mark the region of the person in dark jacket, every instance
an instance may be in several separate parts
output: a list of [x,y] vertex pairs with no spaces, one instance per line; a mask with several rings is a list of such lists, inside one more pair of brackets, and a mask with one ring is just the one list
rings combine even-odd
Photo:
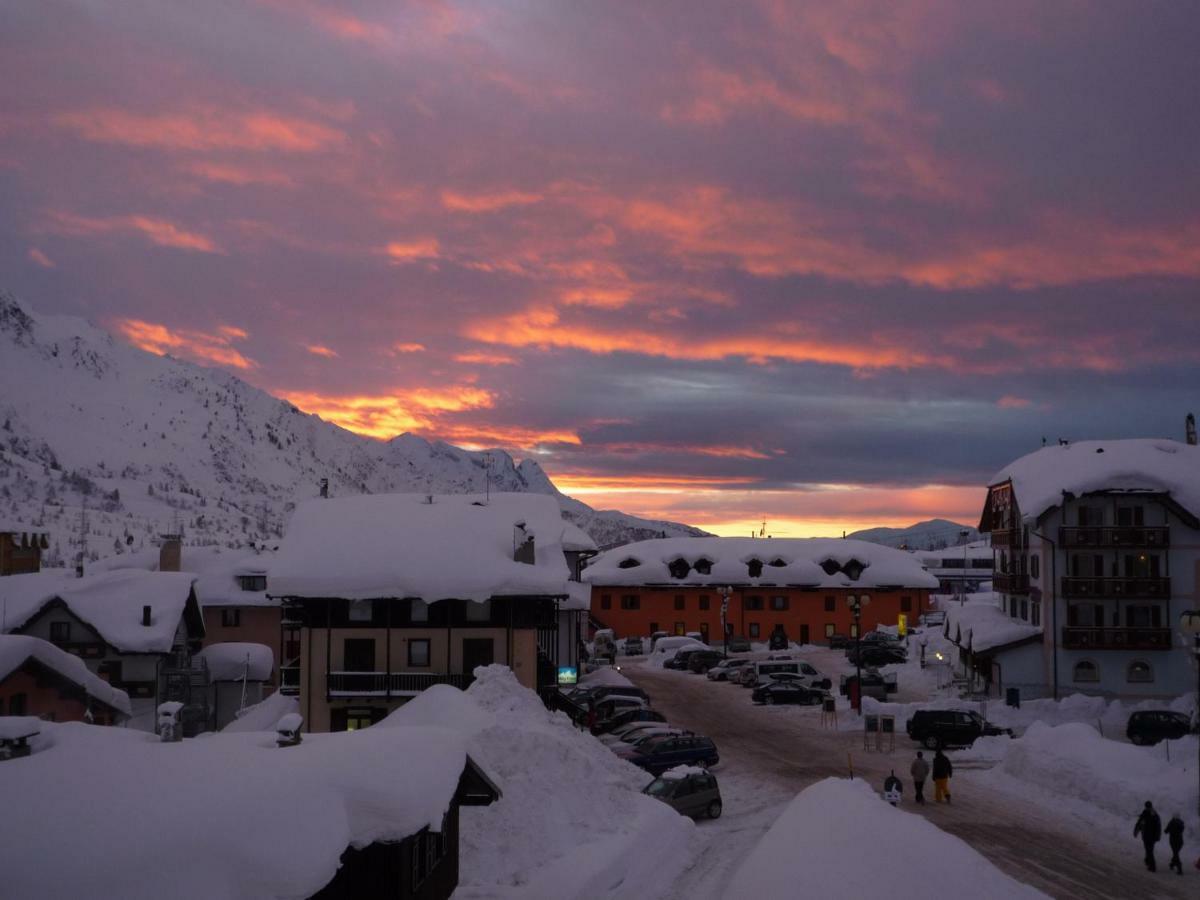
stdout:
[[930,773],[929,763],[923,758],[923,752],[918,751],[914,760],[910,768],[910,773],[914,781],[915,801],[919,804],[924,804],[925,800],[923,793],[924,784]]
[[937,749],[932,766],[932,772],[935,788],[935,801],[940,803],[944,800],[948,805],[951,801],[949,783],[953,773],[952,765],[941,749]]
[[1178,811],[1169,821],[1164,830],[1172,853],[1168,868],[1175,870],[1177,874],[1182,875],[1182,863],[1180,854],[1183,844],[1183,837],[1185,825]]
[[1161,820],[1150,801],[1146,801],[1144,807],[1135,824],[1134,833],[1135,838],[1140,835],[1145,849],[1145,857],[1144,861],[1147,869],[1152,872],[1156,871],[1156,865],[1154,857],[1154,846],[1161,839],[1162,831]]

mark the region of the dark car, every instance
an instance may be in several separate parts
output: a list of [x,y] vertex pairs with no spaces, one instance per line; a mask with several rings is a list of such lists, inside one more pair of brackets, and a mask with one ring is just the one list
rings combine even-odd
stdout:
[[788,680],[770,681],[755,688],[752,693],[752,701],[756,703],[772,704],[787,704],[816,705],[822,703],[828,693],[822,689],[805,685],[794,680]]
[[642,792],[663,801],[680,813],[694,818],[704,816],[715,819],[721,815],[722,803],[716,777],[704,769],[688,767],[666,771],[653,781]]
[[910,738],[931,750],[947,747],[970,747],[980,736],[995,736],[1005,734],[1011,737],[1013,733],[1011,729],[1001,728],[985,721],[977,712],[961,710],[918,710],[913,713],[906,725],[906,730]]
[[711,739],[701,735],[665,735],[638,745],[636,754],[628,757],[629,761],[652,774],[658,774],[679,765],[701,765],[707,767],[715,766],[719,761],[717,749]]
[[623,643],[622,648],[625,655],[642,655],[644,652],[644,643],[640,637],[627,637]]
[[707,650],[701,651],[697,650],[688,657],[687,670],[692,673],[703,674],[723,660],[724,656],[722,652],[714,650]]
[[1163,740],[1175,740],[1183,737],[1191,731],[1191,724],[1188,716],[1182,713],[1163,710],[1136,711],[1129,717],[1126,734],[1130,742],[1137,745],[1154,745]]
[[903,663],[907,661],[907,653],[904,649],[899,647],[877,644],[873,645],[864,645],[861,650],[851,647],[846,654],[848,661],[852,664],[858,663],[864,666],[878,666],[892,664]]
[[846,648],[853,643],[848,635],[840,633],[835,633],[828,636],[828,646],[832,649]]
[[730,653],[749,652],[753,649],[751,643],[746,637],[738,635],[731,635],[725,642],[725,650]]
[[593,733],[598,735],[608,733],[625,725],[637,722],[666,722],[665,716],[655,710],[642,708],[633,708],[617,714],[603,723],[598,723],[593,729]]
[[[677,651],[675,655],[670,659],[664,661],[663,668],[675,670],[687,670],[690,656],[696,653],[701,652],[703,648],[686,648]],[[705,648],[704,652],[708,652]]]

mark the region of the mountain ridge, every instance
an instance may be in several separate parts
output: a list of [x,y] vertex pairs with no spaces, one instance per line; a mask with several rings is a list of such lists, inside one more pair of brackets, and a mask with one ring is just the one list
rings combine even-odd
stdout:
[[916,523],[905,528],[879,527],[857,531],[846,537],[897,547],[903,544],[910,550],[930,550],[959,545],[963,542],[961,531],[968,531],[967,541],[979,540],[980,534],[975,527],[961,524],[945,519],[936,518]]

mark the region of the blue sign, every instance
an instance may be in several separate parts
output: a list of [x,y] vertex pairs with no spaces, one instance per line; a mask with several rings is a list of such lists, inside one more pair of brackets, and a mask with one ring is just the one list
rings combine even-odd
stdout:
[[571,684],[576,684],[578,680],[578,671],[576,667],[572,666],[563,666],[558,668],[557,681],[558,685]]

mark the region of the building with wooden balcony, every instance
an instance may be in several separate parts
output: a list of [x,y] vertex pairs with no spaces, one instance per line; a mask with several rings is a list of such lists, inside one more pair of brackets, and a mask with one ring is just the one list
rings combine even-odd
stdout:
[[40,571],[42,551],[48,549],[48,534],[43,530],[16,522],[0,520],[0,576],[34,573]]
[[100,725],[114,725],[124,723],[130,716],[130,701],[127,694],[90,671],[81,659],[41,639],[25,635],[0,635],[0,716],[34,716],[45,720],[61,722],[85,721]]
[[1010,464],[991,480],[979,530],[990,533],[995,561],[994,589],[1000,594],[1002,612],[1019,622],[1042,627],[1041,682],[1049,695],[1081,691],[1117,696],[1171,696],[1189,690],[1195,677],[1177,623],[1182,611],[1200,606],[1200,447],[1169,440],[1088,441],[1045,447]]
[[521,683],[532,689],[547,690],[555,684],[560,656],[559,626],[572,573],[568,555],[581,543],[579,530],[563,520],[556,501],[547,495],[503,493],[486,495],[372,495],[310,501],[298,507],[268,575],[268,594],[281,602],[285,642],[299,651],[281,671],[281,690],[298,695],[307,731],[339,731],[369,726],[432,684],[470,685],[475,668],[495,663],[509,666]]

